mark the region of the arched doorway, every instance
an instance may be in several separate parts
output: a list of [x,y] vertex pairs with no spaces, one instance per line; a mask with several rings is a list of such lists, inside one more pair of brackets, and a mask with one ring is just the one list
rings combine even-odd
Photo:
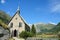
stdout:
[[17,37],[17,30],[15,28],[14,33],[14,37]]

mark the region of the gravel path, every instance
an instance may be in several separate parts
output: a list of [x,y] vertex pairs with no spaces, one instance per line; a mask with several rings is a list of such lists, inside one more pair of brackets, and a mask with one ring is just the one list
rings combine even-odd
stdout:
[[13,38],[13,39],[18,40],[23,40],[25,39],[14,37]]

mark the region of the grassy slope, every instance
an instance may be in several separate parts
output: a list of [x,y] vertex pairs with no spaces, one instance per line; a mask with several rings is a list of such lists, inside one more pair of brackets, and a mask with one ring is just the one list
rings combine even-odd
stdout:
[[35,26],[37,29],[38,31],[38,29],[43,32],[46,32],[50,30],[56,26],[52,24],[36,24]]
[[6,27],[9,22],[11,17],[6,13],[5,12],[0,10],[0,26]]

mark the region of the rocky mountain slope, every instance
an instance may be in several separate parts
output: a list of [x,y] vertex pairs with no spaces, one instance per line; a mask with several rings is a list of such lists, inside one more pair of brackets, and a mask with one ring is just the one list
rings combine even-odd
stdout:
[[0,10],[0,40],[7,40],[9,37],[9,30],[7,29],[7,25],[9,22],[11,17],[6,13],[5,12]]
[[37,23],[39,24],[35,24],[36,31],[39,32],[47,32],[55,27],[56,25],[50,23],[44,24],[46,23]]

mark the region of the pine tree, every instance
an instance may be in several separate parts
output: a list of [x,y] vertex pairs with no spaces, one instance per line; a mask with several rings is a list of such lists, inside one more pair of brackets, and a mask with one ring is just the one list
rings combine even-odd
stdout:
[[34,25],[33,23],[31,30],[32,33],[35,34],[36,34],[36,30]]

